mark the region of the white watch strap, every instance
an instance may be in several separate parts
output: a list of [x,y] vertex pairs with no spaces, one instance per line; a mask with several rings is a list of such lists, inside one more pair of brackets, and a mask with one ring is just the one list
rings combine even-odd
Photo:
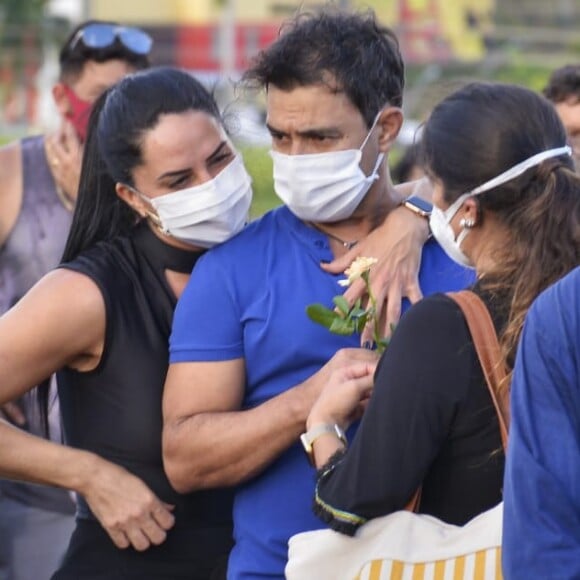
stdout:
[[347,443],[346,437],[342,429],[336,424],[320,424],[313,427],[301,435],[302,442],[305,448],[311,448],[314,442],[321,436],[325,434],[334,434],[345,446]]
[[314,465],[313,444],[319,437],[325,434],[332,434],[347,448],[347,439],[342,429],[336,424],[317,424],[299,437],[311,465]]
[[307,431],[304,435],[308,441],[311,446],[320,436],[321,436],[327,433],[331,433],[335,434],[334,424],[319,424]]

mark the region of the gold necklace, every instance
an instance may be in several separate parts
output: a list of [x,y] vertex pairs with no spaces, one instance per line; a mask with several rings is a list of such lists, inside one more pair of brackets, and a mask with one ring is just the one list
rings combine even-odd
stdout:
[[355,240],[349,241],[343,239],[329,232],[324,230],[318,226],[312,223],[309,224],[316,229],[330,238],[338,242],[348,251],[350,250],[358,244],[359,240]]
[[75,206],[75,201],[71,199],[59,185],[55,184],[56,192],[59,199],[62,204],[67,211],[72,212]]

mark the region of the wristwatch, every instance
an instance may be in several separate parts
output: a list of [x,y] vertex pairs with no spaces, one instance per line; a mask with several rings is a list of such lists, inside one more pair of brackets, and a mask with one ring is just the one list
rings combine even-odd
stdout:
[[410,196],[402,202],[402,206],[412,211],[418,215],[424,218],[429,219],[432,212],[432,207],[433,207],[431,203],[417,196]]
[[315,426],[300,436],[300,440],[303,446],[304,450],[311,465],[315,465],[313,450],[313,443],[321,436],[328,433],[334,434],[342,443],[346,447],[348,443],[344,432],[338,424],[320,424]]

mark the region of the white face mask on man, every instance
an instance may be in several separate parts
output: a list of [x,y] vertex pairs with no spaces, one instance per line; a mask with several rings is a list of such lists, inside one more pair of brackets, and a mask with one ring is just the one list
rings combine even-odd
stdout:
[[347,219],[352,215],[378,176],[378,171],[385,155],[380,152],[371,175],[366,176],[360,166],[362,152],[377,122],[378,115],[359,149],[326,152],[317,154],[289,155],[274,151],[270,151],[273,163],[274,188],[278,196],[295,216],[302,220],[318,223],[333,222]]
[[461,249],[461,245],[471,229],[464,226],[456,239],[450,222],[468,197],[479,195],[513,179],[519,176],[532,167],[538,165],[549,158],[572,154],[570,146],[564,146],[539,153],[523,161],[469,192],[463,194],[454,201],[446,210],[442,210],[436,206],[433,207],[430,219],[430,228],[434,237],[449,257],[461,265],[473,268],[474,264]]
[[214,178],[202,184],[156,197],[151,199],[133,188],[142,198],[154,208],[160,229],[168,235],[194,246],[208,248],[225,241],[242,230],[248,219],[248,214],[252,198],[251,179],[246,170],[240,156],[236,155],[232,161]]

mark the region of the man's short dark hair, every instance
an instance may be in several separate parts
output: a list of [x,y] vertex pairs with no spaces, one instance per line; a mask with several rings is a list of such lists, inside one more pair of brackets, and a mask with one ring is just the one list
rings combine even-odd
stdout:
[[279,38],[269,47],[260,53],[252,67],[245,73],[244,80],[251,85],[267,89],[270,84],[282,90],[290,90],[299,86],[326,84],[333,90],[344,92],[351,102],[358,108],[369,128],[380,110],[387,104],[401,107],[404,84],[404,66],[395,34],[388,28],[381,25],[372,11],[361,13],[349,13],[327,8],[319,12],[300,14],[281,28]]
[[554,71],[550,77],[547,85],[543,91],[544,96],[554,103],[559,103],[571,100],[575,102],[580,102],[580,65],[567,65]]
[[117,38],[113,44],[104,48],[91,48],[86,46],[81,42],[74,42],[78,33],[90,24],[109,24],[115,26],[121,26],[117,23],[109,21],[91,20],[82,23],[73,29],[60,51],[59,57],[60,69],[60,80],[74,81],[80,75],[87,61],[95,61],[101,63],[116,59],[125,61],[137,70],[148,68],[150,64],[148,56],[134,53],[122,44]]

